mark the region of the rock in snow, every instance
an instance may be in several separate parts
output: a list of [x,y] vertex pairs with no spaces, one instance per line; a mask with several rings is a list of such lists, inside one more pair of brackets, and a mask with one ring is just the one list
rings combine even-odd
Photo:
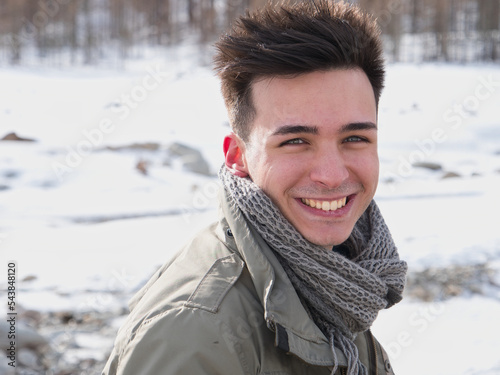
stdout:
[[1,139],[0,140],[3,141],[18,141],[31,142],[35,142],[35,140],[34,139],[19,137],[15,132],[11,132],[6,135]]
[[181,162],[184,169],[192,172],[207,175],[211,174],[209,165],[202,155],[200,151],[196,149],[181,143],[174,142],[167,147],[167,151],[172,158],[179,158]]

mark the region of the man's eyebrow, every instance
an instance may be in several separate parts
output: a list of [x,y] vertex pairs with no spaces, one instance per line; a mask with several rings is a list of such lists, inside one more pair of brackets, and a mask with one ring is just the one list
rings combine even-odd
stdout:
[[319,132],[318,128],[316,126],[298,125],[283,125],[285,126],[281,126],[272,133],[272,135],[280,135],[297,134],[301,133],[314,134],[318,134]]
[[376,130],[378,129],[376,124],[371,122],[354,122],[356,123],[351,123],[344,125],[339,129],[339,133],[345,133],[354,131],[369,130]]

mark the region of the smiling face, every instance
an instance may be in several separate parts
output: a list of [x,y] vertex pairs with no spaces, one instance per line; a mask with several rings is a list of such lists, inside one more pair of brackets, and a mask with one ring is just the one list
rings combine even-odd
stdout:
[[377,120],[376,102],[371,85],[365,73],[356,69],[307,73],[293,78],[265,78],[252,84],[252,97],[256,113],[248,140],[244,143],[234,133],[225,139],[226,164],[233,173],[242,177],[248,175],[271,199],[289,221],[306,239],[315,244],[329,248],[345,241],[349,236],[356,222],[368,206],[374,196],[378,181]]

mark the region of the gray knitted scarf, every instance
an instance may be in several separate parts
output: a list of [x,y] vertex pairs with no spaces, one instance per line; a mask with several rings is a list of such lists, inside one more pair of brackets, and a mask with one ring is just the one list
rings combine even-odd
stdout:
[[381,309],[390,307],[401,300],[404,287],[407,264],[400,260],[392,237],[376,204],[372,201],[366,211],[357,222],[349,239],[341,246],[349,252],[350,256],[346,257],[338,251],[327,251],[322,247],[306,240],[281,213],[266,194],[249,178],[236,177],[223,166],[219,174],[229,198],[233,200],[249,222],[273,250],[291,281],[302,302],[314,321],[329,339],[334,359],[333,374],[337,371],[338,363],[335,348],[339,349],[348,360],[348,375],[363,375],[367,373],[365,366],[360,362],[357,348],[353,342],[357,334],[369,329]]

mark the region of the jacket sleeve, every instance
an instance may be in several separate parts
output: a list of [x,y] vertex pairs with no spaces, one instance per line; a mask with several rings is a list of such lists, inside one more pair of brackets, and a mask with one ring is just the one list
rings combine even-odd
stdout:
[[234,332],[218,319],[218,315],[201,309],[182,307],[167,311],[158,316],[143,322],[124,344],[121,349],[117,344],[102,374],[104,375],[179,375],[183,374],[246,375],[251,373],[249,369],[244,367],[250,362],[234,339]]

